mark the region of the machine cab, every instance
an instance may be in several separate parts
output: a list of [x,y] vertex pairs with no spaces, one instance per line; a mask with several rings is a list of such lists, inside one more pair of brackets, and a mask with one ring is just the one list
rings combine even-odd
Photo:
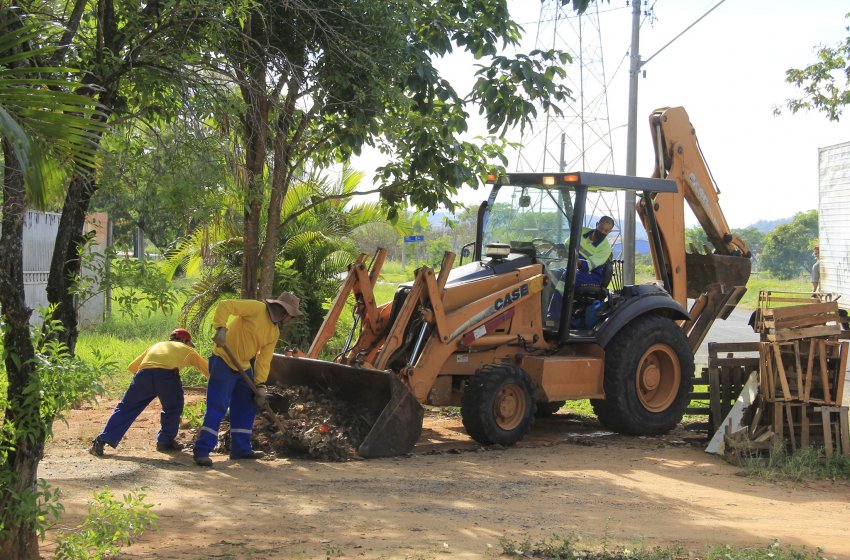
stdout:
[[[541,264],[548,279],[541,294],[544,330],[548,335],[562,338],[588,336],[603,321],[607,311],[616,303],[617,290],[623,286],[614,279],[615,262],[612,254],[591,280],[580,272],[579,246],[583,235],[588,236],[606,211],[589,207],[588,200],[597,200],[595,193],[640,190],[655,192],[676,192],[674,181],[591,173],[513,173],[488,177],[488,184],[493,185],[491,193],[479,212],[478,232],[474,255],[476,260],[519,266],[535,263]],[[616,227],[605,239],[609,247],[619,240]]]

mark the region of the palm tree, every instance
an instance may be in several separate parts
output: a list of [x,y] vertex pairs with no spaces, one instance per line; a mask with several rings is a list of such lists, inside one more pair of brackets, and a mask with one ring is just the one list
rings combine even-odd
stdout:
[[3,420],[0,426],[0,558],[38,558],[38,520],[46,514],[45,498],[50,496],[37,482],[37,470],[56,411],[49,404],[53,396],[41,384],[40,371],[36,363],[36,350],[30,337],[30,310],[25,304],[22,257],[23,219],[27,206],[43,204],[51,187],[57,186],[63,165],[70,161],[93,165],[97,151],[94,140],[103,128],[98,120],[90,118],[95,110],[90,99],[71,93],[79,85],[67,78],[71,70],[45,64],[53,50],[39,45],[51,37],[51,30],[43,23],[22,13],[19,9],[3,4],[0,8],[0,139],[3,151],[2,226],[0,233],[0,322],[4,323],[5,370],[8,382]]
[[[317,171],[308,174],[290,188],[282,206],[282,218],[276,262],[274,293],[291,290],[301,298],[306,320],[293,323],[286,333],[286,345],[304,345],[320,327],[326,303],[335,295],[341,281],[341,274],[358,254],[350,235],[359,228],[369,224],[387,221],[380,204],[367,202],[351,204],[363,174],[344,167],[338,180],[334,181]],[[218,300],[238,296],[241,290],[242,242],[240,228],[233,219],[221,219],[215,224],[199,228],[190,236],[178,243],[175,251],[168,258],[171,274],[182,266],[190,273],[200,270],[200,278],[192,285],[192,294],[183,309],[180,321],[197,331]],[[401,221],[395,226],[403,233],[407,222]]]

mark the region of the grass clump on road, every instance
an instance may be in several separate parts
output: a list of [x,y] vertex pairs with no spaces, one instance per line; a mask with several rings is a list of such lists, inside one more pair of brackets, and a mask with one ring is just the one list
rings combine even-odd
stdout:
[[789,453],[783,444],[773,446],[768,454],[762,456],[754,453],[742,457],[740,463],[747,475],[772,481],[783,480],[797,482],[808,480],[838,479],[845,480],[850,480],[850,457],[838,455],[827,458],[823,447],[815,446],[805,447]]
[[561,536],[556,535],[533,543],[526,537],[521,543],[504,536],[499,539],[499,544],[502,548],[501,555],[512,558],[519,558],[605,560],[820,560],[830,558],[820,549],[814,551],[804,547],[798,548],[775,541],[766,546],[736,547],[725,545],[709,547],[703,552],[689,551],[678,545],[663,547],[659,546],[649,547],[640,542],[630,546],[622,546],[611,549],[607,543],[598,548],[581,544],[581,538],[573,535]]

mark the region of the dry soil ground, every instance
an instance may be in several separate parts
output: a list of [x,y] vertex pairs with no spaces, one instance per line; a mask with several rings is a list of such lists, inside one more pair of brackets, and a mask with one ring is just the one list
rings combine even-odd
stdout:
[[[63,491],[66,514],[60,525],[70,527],[79,522],[94,491],[109,486],[117,495],[144,486],[160,525],[122,553],[122,558],[475,558],[499,556],[499,537],[537,542],[555,535],[579,535],[588,542],[647,546],[679,544],[700,552],[706,544],[763,545],[773,540],[809,548],[824,547],[829,557],[850,558],[850,485],[841,482],[771,483],[739,476],[739,469],[703,452],[703,434],[680,429],[662,438],[634,438],[606,433],[596,424],[565,413],[536,423],[531,434],[513,449],[483,449],[465,435],[459,418],[428,414],[422,438],[410,456],[339,463],[286,459],[243,463],[216,456],[214,469],[198,468],[188,453],[162,454],[153,449],[159,410],[153,405],[141,416],[117,450],[107,449],[107,457],[97,459],[87,453],[87,443],[99,432],[115,400],[70,414],[68,426],[59,423],[38,474]],[[45,556],[52,554],[52,530],[42,550]],[[203,396],[189,393],[189,403]]]

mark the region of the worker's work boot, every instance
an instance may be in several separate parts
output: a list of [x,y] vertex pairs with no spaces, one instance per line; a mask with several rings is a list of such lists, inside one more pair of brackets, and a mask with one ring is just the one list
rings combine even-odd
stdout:
[[89,450],[90,453],[95,456],[102,457],[104,453],[105,442],[98,437],[92,441],[92,444]]
[[253,460],[261,459],[265,457],[265,452],[257,450],[253,450],[245,455],[237,456],[231,455],[230,458],[236,460],[240,460],[244,459]]
[[213,461],[207,456],[197,456],[193,458],[197,466],[209,467],[213,467]]
[[178,451],[184,448],[183,444],[173,440],[167,443],[157,442],[156,447],[157,452],[165,452]]

